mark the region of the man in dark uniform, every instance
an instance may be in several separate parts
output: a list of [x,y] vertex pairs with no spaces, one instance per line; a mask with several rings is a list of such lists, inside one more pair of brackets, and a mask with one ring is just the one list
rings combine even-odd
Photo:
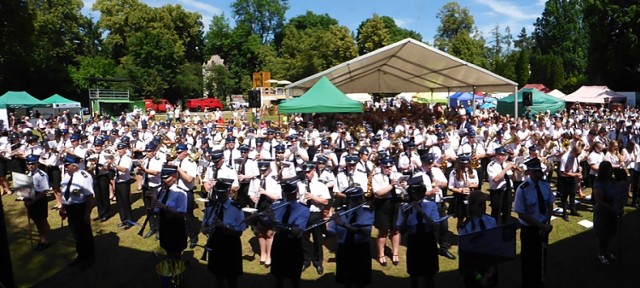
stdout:
[[522,225],[521,234],[522,288],[535,288],[543,286],[545,270],[546,270],[546,248],[548,244],[548,236],[552,229],[550,222],[550,218],[553,210],[553,205],[555,198],[548,182],[542,181],[543,175],[541,164],[539,158],[533,158],[525,163],[529,177],[517,190],[515,196],[514,211],[518,214],[519,220]]
[[374,211],[370,207],[365,205],[364,192],[361,187],[350,187],[344,191],[348,199],[347,210],[333,214],[333,222],[331,222],[327,231],[328,235],[337,235],[338,247],[336,253],[336,282],[341,283],[349,288],[353,283],[357,287],[363,287],[371,283],[372,274],[370,241],[371,237],[371,232],[374,220]]
[[[326,185],[318,180],[315,163],[306,163],[302,165],[302,169],[305,175],[305,181],[299,184],[299,190],[303,192],[300,200],[309,207],[310,214],[309,216],[308,227],[324,220],[323,211],[331,198],[329,191]],[[316,268],[317,274],[323,275],[323,234],[324,226],[318,226],[306,231],[303,235],[302,240],[304,251],[304,256],[303,271],[307,269],[312,263]],[[310,240],[311,235],[313,238],[313,245]]]
[[73,155],[67,155],[64,159],[65,173],[61,183],[63,211],[67,215],[70,228],[76,242],[77,257],[73,261],[69,263],[69,266],[79,266],[83,268],[91,266],[95,259],[95,250],[94,239],[90,224],[90,215],[93,205],[94,194],[92,185],[93,181],[91,175],[79,167],[81,159]]
[[158,213],[160,240],[160,245],[167,253],[167,257],[171,259],[180,259],[183,252],[187,245],[186,219],[186,214],[188,205],[187,200],[187,192],[177,186],[177,182],[180,177],[179,168],[175,166],[166,165],[161,169],[161,174],[163,185],[157,200],[154,204],[154,213]]
[[29,155],[25,158],[27,167],[27,175],[31,176],[33,180],[33,187],[35,193],[33,198],[25,198],[24,201],[28,213],[28,217],[33,220],[40,236],[40,243],[35,247],[34,251],[41,251],[47,249],[51,245],[49,237],[50,226],[47,220],[48,216],[47,199],[46,191],[50,190],[48,177],[46,173],[39,169],[39,155]]
[[93,149],[96,154],[95,161],[91,169],[94,176],[93,185],[93,189],[95,193],[97,206],[98,216],[93,219],[95,221],[105,222],[110,217],[111,211],[110,213],[109,188],[109,177],[110,165],[108,160],[105,156],[106,154],[103,149],[105,143],[103,139],[97,136],[93,144]]
[[232,179],[218,179],[213,189],[215,191],[216,199],[215,203],[207,207],[203,218],[202,231],[208,238],[206,249],[210,249],[212,255],[209,257],[208,266],[209,271],[215,275],[216,287],[222,288],[227,287],[237,287],[237,278],[243,274],[242,257],[242,246],[240,238],[246,227],[244,214],[239,205],[230,199],[230,189],[234,180]]
[[276,278],[276,288],[283,287],[285,278],[289,278],[294,288],[300,287],[300,280],[304,258],[301,238],[309,218],[309,208],[297,201],[298,185],[297,181],[282,182],[283,201],[290,203],[282,208],[274,209],[281,205],[282,201],[274,202],[272,206],[275,214],[276,226],[276,232],[273,243],[271,272]]

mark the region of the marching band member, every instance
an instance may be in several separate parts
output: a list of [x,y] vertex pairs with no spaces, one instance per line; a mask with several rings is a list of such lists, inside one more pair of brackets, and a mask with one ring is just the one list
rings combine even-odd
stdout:
[[435,233],[436,225],[434,222],[439,220],[438,208],[435,202],[424,199],[427,190],[422,177],[414,177],[408,181],[408,189],[410,204],[406,204],[401,207],[396,224],[399,228],[401,233],[407,235],[407,250],[406,257],[407,271],[411,279],[411,287],[415,288],[419,287],[419,278],[424,276],[424,287],[434,287],[433,277],[439,270],[438,254]]
[[582,152],[581,141],[562,157],[559,169],[558,188],[562,199],[563,219],[568,222],[569,221],[567,199],[568,198],[571,211],[570,215],[579,217],[581,216],[577,211],[575,202],[575,198],[580,182],[582,175],[582,169],[579,165],[578,157]]
[[[55,149],[48,146],[48,143],[43,141],[42,147],[44,148],[44,153],[40,157],[40,162],[41,166],[47,174],[49,180],[49,184],[54,193],[53,193],[56,200],[56,204],[51,210],[58,210],[62,208],[60,184],[62,178],[62,174],[59,166],[61,165],[61,160],[58,153]],[[0,157],[0,162],[2,161]]]
[[109,175],[109,171],[111,171],[113,155],[109,155],[107,159],[107,152],[104,151],[104,146],[105,142],[100,138],[96,138],[93,144],[93,148],[95,156],[89,158],[88,161],[94,164],[88,168],[92,171],[88,171],[93,174],[93,190],[95,194],[95,197],[98,214],[93,220],[103,222],[107,221],[111,215],[111,205],[109,199],[109,181],[110,183]]
[[133,218],[131,210],[131,204],[130,200],[131,192],[131,185],[130,183],[132,162],[131,158],[127,155],[128,145],[124,143],[119,143],[117,146],[117,154],[113,167],[116,172],[115,179],[115,194],[117,201],[118,210],[121,222],[117,227],[122,227],[126,230],[133,226]]
[[208,238],[206,248],[211,249],[211,255],[207,264],[208,270],[215,275],[216,287],[237,287],[237,278],[243,274],[241,236],[246,227],[244,214],[239,205],[230,199],[231,189],[234,179],[226,179],[220,178],[213,188],[216,194],[216,201],[206,209],[202,224],[202,231]]
[[512,177],[513,173],[512,169],[515,167],[513,162],[506,162],[507,154],[507,150],[503,147],[499,147],[495,149],[495,155],[494,160],[490,162],[487,168],[487,172],[489,179],[489,190],[492,210],[490,215],[495,218],[498,224],[507,223],[510,217],[511,209],[511,192],[513,180]]
[[268,161],[259,161],[258,165],[260,172],[259,177],[252,179],[249,189],[249,196],[257,209],[257,215],[249,218],[254,220],[252,225],[255,234],[258,238],[260,250],[260,265],[264,265],[268,269],[271,264],[271,250],[273,242],[274,230],[274,224],[270,217],[273,217],[271,209],[273,203],[282,198],[282,194],[281,187],[275,177],[271,175],[271,163]]
[[[300,195],[300,201],[309,207],[310,212],[307,224],[307,228],[323,220],[324,216],[323,212],[331,197],[327,186],[318,180],[315,163],[305,163],[302,168],[305,175],[304,181],[298,182],[298,188]],[[303,232],[302,241],[304,252],[303,272],[312,264],[316,267],[316,270],[319,275],[323,275],[323,234],[324,226],[319,226]],[[313,235],[313,244],[308,240]]]
[[[274,202],[272,208],[275,214],[276,228],[276,233],[273,241],[272,252],[272,258],[271,273],[276,277],[276,287],[279,288],[283,287],[284,279],[289,278],[293,288],[300,288],[300,279],[304,260],[303,249],[301,239],[303,232],[306,228],[309,216],[309,208],[297,201],[298,197],[298,190],[299,186],[296,181],[288,181],[282,183],[283,201]],[[284,202],[288,203],[283,208],[275,209]]]
[[239,187],[236,200],[238,205],[241,207],[247,207],[251,205],[251,200],[249,199],[248,192],[251,179],[255,177],[259,174],[257,164],[255,160],[249,158],[250,147],[243,144],[237,149],[241,152],[241,157],[237,158],[236,160],[241,162],[237,164],[235,171],[237,172],[237,178],[239,182]]
[[401,191],[398,186],[404,186],[407,182],[399,182],[400,174],[391,170],[395,163],[392,158],[381,158],[382,172],[373,176],[372,182],[374,198],[374,208],[376,212],[374,225],[378,230],[377,242],[378,262],[383,266],[387,265],[386,257],[384,251],[387,237],[391,238],[392,250],[392,262],[396,267],[399,262],[399,258],[398,254],[400,241],[400,235],[396,223],[399,208],[402,198]]
[[187,194],[186,227],[190,242],[190,248],[192,249],[197,246],[199,229],[196,217],[192,214],[195,207],[194,191],[195,187],[195,178],[197,174],[197,163],[188,157],[188,145],[181,143],[176,145],[175,150],[177,154],[173,164],[177,167],[178,174],[176,186]]
[[32,177],[33,187],[35,193],[33,198],[24,198],[24,203],[27,210],[28,216],[35,224],[40,237],[40,241],[33,251],[41,251],[47,249],[51,244],[49,236],[50,232],[50,226],[47,220],[48,216],[48,209],[47,205],[48,201],[47,196],[47,191],[50,190],[49,179],[46,173],[39,169],[39,155],[35,155],[31,154],[26,157],[27,175]]
[[454,215],[457,219],[457,228],[461,228],[467,216],[467,204],[466,204],[468,196],[471,192],[479,187],[479,178],[476,171],[469,166],[470,157],[463,154],[457,156],[456,168],[450,174],[448,183],[449,183],[448,189],[454,193],[453,206]]
[[350,213],[335,213],[331,218],[335,221],[331,221],[326,233],[329,235],[336,235],[338,244],[336,255],[336,282],[349,287],[353,284],[357,287],[363,287],[371,283],[372,274],[370,244],[371,232],[374,220],[374,212],[372,208],[365,205],[364,192],[361,187],[351,187],[345,191],[348,201],[345,211],[353,209]]
[[180,259],[183,251],[187,246],[187,232],[185,216],[187,212],[188,206],[187,192],[176,185],[181,176],[177,166],[166,165],[161,169],[162,187],[158,197],[154,204],[154,213],[158,213],[160,247],[162,247],[167,253],[168,258],[173,259]]
[[61,183],[63,211],[62,214],[66,214],[68,218],[70,228],[73,236],[76,241],[76,248],[77,256],[73,261],[69,263],[69,266],[79,266],[82,268],[86,268],[92,265],[95,259],[95,245],[90,223],[90,215],[93,205],[93,197],[92,178],[90,174],[80,168],[81,159],[74,155],[67,155],[64,159],[65,173]]
[[158,221],[157,214],[152,213],[154,204],[157,199],[159,190],[162,184],[161,173],[164,161],[156,156],[157,149],[157,145],[155,142],[151,142],[146,145],[144,150],[146,154],[143,162],[137,167],[137,171],[141,174],[142,182],[143,203],[146,210],[150,229],[144,236],[145,239],[152,236],[158,232]]
[[276,157],[272,165],[273,165],[272,169],[276,176],[279,182],[280,181],[294,178],[298,177],[295,170],[295,166],[291,162],[285,161],[285,146],[279,143],[274,149]]

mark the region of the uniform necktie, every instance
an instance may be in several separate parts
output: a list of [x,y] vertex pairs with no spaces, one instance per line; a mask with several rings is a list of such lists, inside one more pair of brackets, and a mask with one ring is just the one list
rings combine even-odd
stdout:
[[289,224],[289,219],[291,215],[291,205],[287,205],[285,209],[285,212],[282,219],[282,224],[286,226],[287,225]]
[[99,152],[98,153],[95,168],[95,175],[98,176],[100,171],[98,170],[100,170],[99,166],[100,158],[101,151]]
[[546,205],[545,201],[543,197],[542,192],[538,183],[536,183],[535,186],[537,194],[538,204],[539,211],[541,215],[546,215],[547,208]]
[[64,195],[65,200],[68,200],[70,196],[71,189],[73,177],[73,174],[70,174],[70,177],[65,190]]
[[[145,173],[145,178],[143,184],[144,187],[148,187],[149,179],[149,174],[147,173]],[[150,165],[151,159],[148,159],[146,167],[147,171],[148,170]]]
[[218,209],[216,217],[221,221],[225,220],[224,219],[223,216],[224,218],[224,207],[223,205],[219,203],[218,205]]
[[[507,173],[505,173],[504,178],[505,183],[506,183],[505,187],[506,191],[510,191],[511,187],[511,184],[509,176]],[[504,166],[501,164],[502,169],[504,169]]]
[[425,232],[425,228],[423,220],[423,214],[422,216],[419,210],[417,210],[416,213],[417,221],[417,225],[416,232],[420,234],[424,234]]
[[[118,168],[116,166],[116,181],[120,180],[118,179],[120,174],[120,172]],[[121,156],[118,161],[117,166],[121,166],[120,165],[122,159],[122,156]]]
[[231,167],[232,167],[232,150],[229,150],[229,155],[228,166]]

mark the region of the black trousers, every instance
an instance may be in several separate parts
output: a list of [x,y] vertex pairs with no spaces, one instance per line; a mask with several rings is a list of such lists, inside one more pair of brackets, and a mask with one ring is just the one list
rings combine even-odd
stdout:
[[[561,195],[561,205],[563,209],[563,214],[567,214],[567,209],[570,208],[571,212],[577,212],[575,202],[575,198],[577,190],[577,185],[578,185],[576,177],[558,177],[558,190]],[[567,201],[569,202],[567,206]]]
[[240,183],[239,189],[238,189],[236,202],[243,208],[252,205],[252,202],[248,194],[250,183]]
[[160,186],[154,187],[143,186],[143,201],[146,211],[146,215],[149,219],[148,224],[151,230],[158,230],[158,218],[156,213],[152,213],[154,208],[153,206],[158,197],[158,193]]
[[104,174],[95,176],[93,183],[93,187],[95,196],[97,209],[98,213],[98,217],[102,218],[103,217],[108,218],[111,214],[111,205],[109,197],[109,178],[108,174]]
[[542,235],[538,229],[530,226],[522,226],[521,233],[521,240],[522,284],[522,288],[535,288],[542,287],[543,281],[543,274],[546,269],[546,248],[544,248],[548,242],[548,238]]
[[[441,245],[445,243],[449,243],[447,241],[447,235],[449,231],[448,228],[448,221],[441,221],[436,225],[435,237],[438,244]],[[444,202],[440,202],[436,204],[438,205],[438,211],[439,215],[441,218],[446,216],[447,214],[447,210],[446,206]]]
[[131,221],[133,220],[131,208],[130,191],[130,181],[124,181],[116,183],[115,188],[115,195],[116,197],[118,210],[121,222],[125,224],[125,221]]
[[199,221],[198,220],[193,213],[195,206],[195,202],[193,190],[191,190],[186,192],[187,196],[187,201],[186,224],[186,231],[187,235],[191,241],[197,242],[198,236],[200,229]]
[[67,214],[70,228],[73,236],[76,241],[77,258],[82,261],[93,261],[95,258],[95,250],[94,239],[91,228],[90,223],[86,221],[86,203],[66,205],[64,207]]
[[[324,226],[322,225],[312,229],[308,231],[303,233],[302,243],[304,251],[304,263],[312,263],[316,267],[321,266],[323,261],[323,240],[322,233],[323,235]],[[323,220],[322,212],[311,212],[309,216],[307,227],[308,227]],[[313,237],[313,244],[310,240],[311,236]]]
[[508,223],[511,213],[511,189],[506,189],[501,189],[493,190],[489,189],[490,195],[491,215],[496,221],[498,225],[504,224]]

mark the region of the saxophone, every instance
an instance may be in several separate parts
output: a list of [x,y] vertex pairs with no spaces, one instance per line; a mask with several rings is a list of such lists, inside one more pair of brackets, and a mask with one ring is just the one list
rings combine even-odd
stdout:
[[472,150],[471,153],[470,167],[473,169],[479,169],[481,166],[480,160],[474,157],[476,156],[475,142],[474,145],[471,145]]
[[375,168],[375,166],[373,170],[372,168],[368,176],[367,183],[367,191],[365,191],[364,197],[367,198],[371,198],[373,195],[372,181],[374,174]]

